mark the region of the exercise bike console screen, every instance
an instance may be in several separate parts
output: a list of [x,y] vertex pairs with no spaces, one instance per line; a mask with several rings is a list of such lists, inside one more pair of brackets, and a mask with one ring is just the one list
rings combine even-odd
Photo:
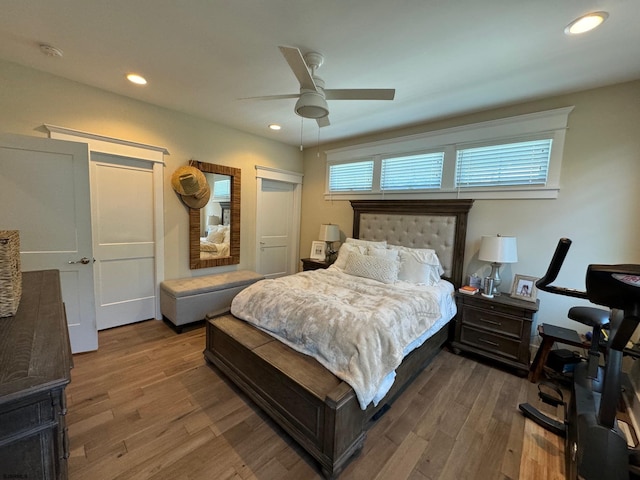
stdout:
[[594,303],[622,310],[632,310],[640,304],[640,265],[589,265],[586,278],[586,284],[589,300]]

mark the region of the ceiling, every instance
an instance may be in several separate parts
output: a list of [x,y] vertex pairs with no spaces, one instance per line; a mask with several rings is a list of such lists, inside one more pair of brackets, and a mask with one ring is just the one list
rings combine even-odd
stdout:
[[[313,145],[506,105],[640,78],[640,0],[349,0],[185,0],[102,0],[3,0],[0,21],[0,58],[139,100],[186,113],[292,145]],[[331,126],[319,129],[315,121],[298,117],[293,110],[295,100],[238,100],[243,97],[298,93],[299,84],[278,48],[279,44],[322,53],[326,60],[318,72],[329,88],[396,88],[394,101],[329,101]],[[571,38],[563,33],[564,27],[583,13],[606,10],[610,17],[599,29]],[[144,88],[129,83],[123,75],[134,71],[148,78]],[[43,55],[38,46],[42,43],[53,45],[65,54],[60,58]],[[266,126],[271,123],[282,124],[282,131],[272,132]]]

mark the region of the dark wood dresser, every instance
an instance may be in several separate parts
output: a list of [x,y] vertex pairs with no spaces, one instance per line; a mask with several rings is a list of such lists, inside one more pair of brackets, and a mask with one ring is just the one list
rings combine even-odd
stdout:
[[471,295],[456,292],[457,314],[455,322],[455,334],[451,345],[456,353],[463,351],[471,352],[502,363],[517,369],[519,374],[523,376],[528,374],[530,358],[530,344],[532,325],[535,315],[539,307],[539,300],[533,303],[510,297],[507,293],[491,298],[486,298],[479,294]]
[[70,381],[70,372],[72,361],[65,311],[61,295],[60,275],[57,270],[22,272],[22,295],[16,316],[0,318],[0,479],[67,479],[68,438],[65,422],[66,407],[65,388]]

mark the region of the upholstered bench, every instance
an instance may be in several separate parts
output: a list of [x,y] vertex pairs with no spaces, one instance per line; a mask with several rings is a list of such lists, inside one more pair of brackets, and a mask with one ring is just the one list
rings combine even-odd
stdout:
[[225,273],[163,281],[160,286],[160,304],[162,315],[174,325],[179,333],[184,325],[202,320],[209,314],[214,315],[220,314],[229,310],[233,298],[246,287],[264,278],[261,274],[250,271],[241,270]]

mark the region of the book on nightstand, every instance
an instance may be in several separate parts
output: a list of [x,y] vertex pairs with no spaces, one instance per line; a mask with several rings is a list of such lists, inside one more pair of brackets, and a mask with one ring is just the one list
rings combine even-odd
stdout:
[[466,285],[468,286],[459,287],[458,291],[465,294],[472,295],[476,294],[479,290],[478,288]]

